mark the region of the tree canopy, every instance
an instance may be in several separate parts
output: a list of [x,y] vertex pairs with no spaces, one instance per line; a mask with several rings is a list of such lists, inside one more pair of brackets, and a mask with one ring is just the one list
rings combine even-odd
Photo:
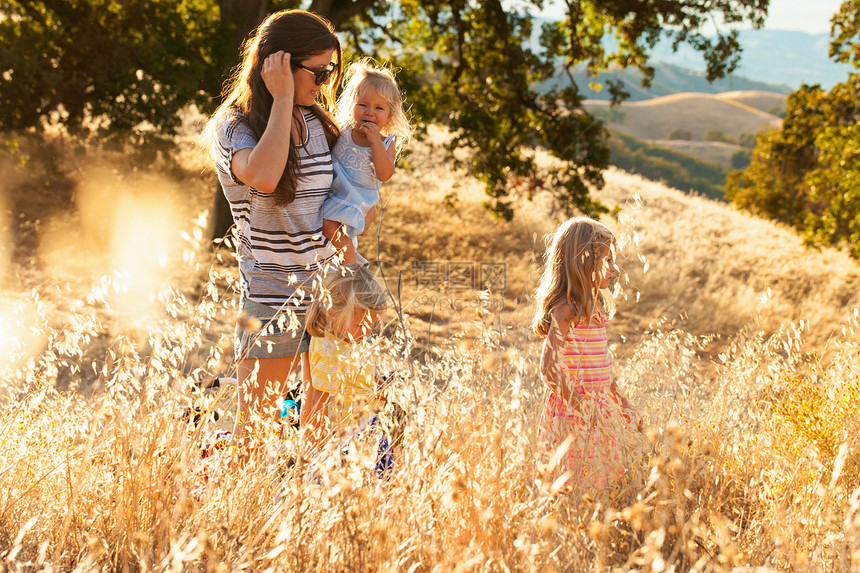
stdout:
[[[860,74],[855,73],[827,92],[817,85],[804,85],[789,96],[785,119],[781,129],[760,135],[748,166],[745,170],[729,174],[726,196],[740,207],[785,223],[802,231],[809,245],[832,245],[846,242],[853,257],[860,258],[860,99]],[[833,18],[831,56],[840,62],[851,62],[855,68],[860,67],[860,0],[846,0]]]
[[207,0],[136,0],[125,2],[102,0],[12,1],[0,3],[0,129],[6,131],[41,127],[46,122],[63,124],[72,134],[83,135],[95,127],[98,134],[136,134],[144,136],[172,135],[179,124],[178,110],[191,103],[204,103],[220,90],[222,71],[214,68],[223,64],[224,35],[219,24],[217,6]]
[[[0,4],[0,130],[38,129],[48,121],[65,125],[75,134],[95,124],[105,133],[137,134],[137,138],[171,135],[178,124],[177,111],[192,102],[209,111],[217,104],[222,80],[239,55],[236,42],[269,11],[302,5],[331,18],[352,53],[372,55],[400,69],[399,78],[417,123],[441,122],[452,130],[451,149],[469,148],[467,167],[487,186],[487,207],[502,218],[514,215],[508,196],[515,182],[526,182],[529,190],[545,188],[554,194],[562,211],[596,213],[604,208],[589,195],[589,186],[601,187],[609,156],[604,125],[584,110],[572,67],[585,62],[594,75],[613,64],[640,67],[647,83],[652,76],[647,53],[661,37],[669,37],[676,48],[685,42],[703,53],[709,80],[734,71],[741,53],[735,29],[744,21],[762,26],[769,0],[689,0],[685,2],[656,2],[652,0],[584,0],[563,2],[560,18],[538,28],[528,12],[544,7],[544,0],[454,0],[450,1],[316,0],[310,3],[258,0],[57,0],[29,1],[11,0]],[[562,166],[541,174],[529,150],[539,145],[563,161]],[[616,100],[625,97],[619,83],[607,85]],[[559,73],[571,79],[542,90]],[[708,36],[706,25],[717,22],[720,33]],[[607,50],[606,36],[614,36],[616,48]]]

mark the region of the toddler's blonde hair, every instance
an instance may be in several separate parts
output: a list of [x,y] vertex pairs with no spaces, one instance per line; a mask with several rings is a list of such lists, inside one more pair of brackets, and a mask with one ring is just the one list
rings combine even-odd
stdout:
[[313,337],[324,337],[326,332],[342,337],[358,311],[366,311],[383,312],[389,305],[389,296],[383,285],[367,266],[351,264],[329,269],[319,285],[313,300],[309,307],[306,319],[306,330]]
[[350,65],[345,75],[345,83],[343,91],[337,100],[335,120],[341,129],[354,124],[353,109],[359,97],[368,89],[375,89],[389,105],[391,112],[388,123],[379,130],[384,137],[393,134],[397,137],[395,142],[397,154],[411,142],[413,129],[404,109],[403,98],[392,71],[383,67],[374,66],[369,58],[364,58]]
[[536,311],[531,324],[532,330],[545,338],[551,325],[553,309],[566,303],[574,313],[574,326],[582,317],[590,317],[601,303],[604,311],[610,314],[615,310],[610,294],[599,289],[598,274],[603,258],[601,254],[605,247],[612,248],[616,245],[615,237],[606,225],[586,217],[577,217],[564,222],[555,233],[549,236],[549,245],[546,255],[546,263],[536,295]]

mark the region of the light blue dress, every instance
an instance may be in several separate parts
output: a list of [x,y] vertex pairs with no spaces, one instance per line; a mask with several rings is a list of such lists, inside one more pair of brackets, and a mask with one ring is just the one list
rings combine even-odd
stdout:
[[[330,193],[324,202],[322,208],[322,215],[324,219],[337,221],[343,224],[347,236],[354,239],[364,231],[365,219],[368,210],[379,201],[381,182],[377,179],[372,159],[372,148],[357,146],[352,139],[352,127],[345,127],[341,133],[332,151],[334,175]],[[395,138],[393,134],[384,138],[383,143],[386,151]]]

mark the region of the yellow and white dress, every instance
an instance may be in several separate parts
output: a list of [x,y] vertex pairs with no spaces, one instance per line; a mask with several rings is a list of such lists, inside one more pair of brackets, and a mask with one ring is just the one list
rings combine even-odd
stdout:
[[384,402],[376,397],[376,375],[373,348],[369,342],[353,343],[339,339],[329,332],[322,338],[312,338],[309,353],[312,384],[315,389],[329,393],[330,397],[327,416],[333,430],[360,429],[369,423],[384,406]]
[[393,468],[393,455],[386,432],[380,425],[378,414],[386,404],[376,396],[376,384],[377,376],[373,361],[375,355],[373,345],[367,341],[354,343],[342,340],[327,332],[323,338],[312,338],[309,353],[312,383],[315,389],[329,394],[327,416],[330,432],[340,438],[340,447],[345,454],[352,442],[370,443],[376,451],[376,475],[384,479]]

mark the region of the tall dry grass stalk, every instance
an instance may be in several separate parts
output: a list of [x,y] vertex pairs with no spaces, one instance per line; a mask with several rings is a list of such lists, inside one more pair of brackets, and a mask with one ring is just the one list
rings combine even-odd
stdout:
[[[268,455],[237,472],[225,471],[228,448],[205,458],[216,430],[230,422],[231,386],[216,392],[199,390],[211,378],[230,373],[236,273],[229,256],[196,254],[188,263],[191,277],[157,284],[150,296],[157,309],[146,321],[129,321],[111,309],[112,295],[124,288],[122,273],[73,282],[29,278],[1,315],[5,338],[0,395],[0,562],[9,570],[308,570],[589,570],[724,571],[760,566],[783,571],[860,570],[860,322],[852,293],[838,293],[837,279],[857,273],[838,253],[804,253],[780,230],[720,207],[614,172],[602,199],[620,204],[619,230],[629,278],[616,322],[610,323],[618,384],[645,416],[645,433],[616,430],[627,471],[607,492],[565,486],[535,436],[546,390],[537,373],[539,343],[527,331],[527,297],[536,281],[540,236],[554,225],[540,197],[522,210],[522,221],[506,227],[486,220],[464,182],[459,209],[448,212],[447,226],[419,212],[456,177],[443,170],[427,193],[418,194],[434,156],[419,149],[411,157],[417,171],[400,173],[379,234],[393,267],[416,257],[495,257],[509,262],[509,287],[498,307],[489,295],[459,309],[415,306],[413,284],[397,289],[397,272],[388,275],[405,313],[402,321],[389,313],[379,357],[398,374],[392,397],[405,411],[402,440],[395,449],[395,469],[386,481],[373,475],[373,453],[359,447],[314,465],[300,457],[293,433],[266,441]],[[797,287],[813,275],[821,278],[808,293]],[[822,260],[832,277],[816,275]],[[195,425],[189,407],[204,414]],[[755,240],[737,245],[734,234]]]
[[610,491],[592,492],[567,488],[552,470],[534,435],[545,390],[536,373],[536,346],[520,325],[503,325],[492,315],[474,325],[480,335],[468,344],[445,343],[434,359],[413,364],[412,376],[400,357],[399,330],[383,353],[400,377],[393,396],[406,412],[405,432],[396,452],[396,469],[387,481],[375,477],[373,453],[360,448],[344,458],[316,465],[315,479],[306,479],[307,460],[284,464],[297,451],[290,440],[268,443],[279,454],[234,473],[215,469],[209,482],[200,474],[201,452],[214,427],[210,421],[196,427],[183,417],[189,405],[211,411],[219,397],[193,390],[222,363],[218,344],[207,343],[206,320],[217,311],[212,299],[194,303],[173,292],[167,302],[176,316],[146,333],[143,347],[126,337],[115,338],[106,349],[106,359],[81,376],[99,382],[91,392],[58,391],[57,377],[64,359],[87,354],[87,336],[96,337],[99,324],[84,307],[62,332],[43,325],[48,348],[24,366],[4,371],[6,384],[0,444],[0,538],[8,568],[92,569],[265,569],[564,570],[650,567],[655,570],[725,570],[753,563],[786,570],[860,568],[860,493],[858,368],[860,320],[854,318],[826,369],[798,353],[803,330],[792,327],[769,339],[753,336],[738,339],[706,381],[689,363],[701,340],[680,332],[654,333],[633,349],[633,356],[618,368],[619,383],[641,407],[646,419],[646,435],[624,432],[626,473]]

